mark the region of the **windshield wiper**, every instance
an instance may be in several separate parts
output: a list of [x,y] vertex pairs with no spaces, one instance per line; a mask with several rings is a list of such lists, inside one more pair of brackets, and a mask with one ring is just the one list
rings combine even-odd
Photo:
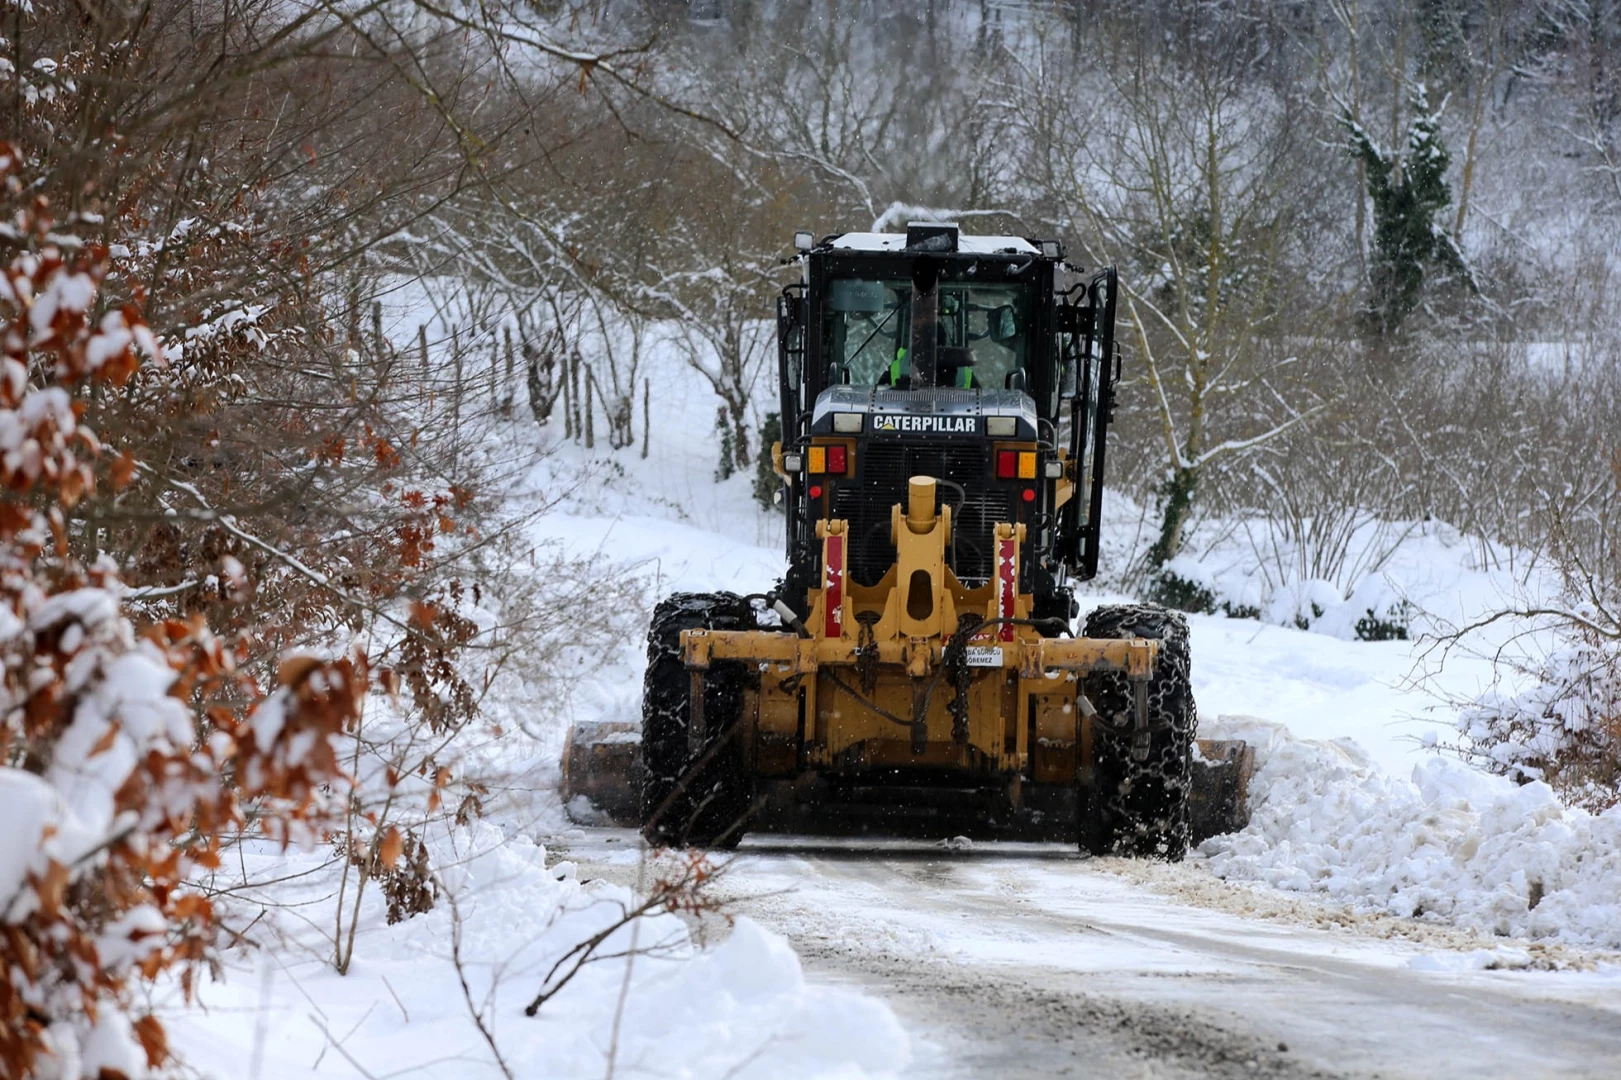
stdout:
[[897,304],[874,328],[850,356],[852,360],[860,354],[870,342],[884,327],[888,322],[901,308],[902,304]]

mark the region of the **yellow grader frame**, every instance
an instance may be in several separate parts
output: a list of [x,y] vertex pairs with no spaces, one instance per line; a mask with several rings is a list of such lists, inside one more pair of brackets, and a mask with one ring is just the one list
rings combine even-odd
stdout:
[[[791,632],[687,630],[681,636],[683,659],[693,675],[692,701],[703,701],[702,682],[713,661],[736,660],[758,667],[760,687],[745,689],[745,754],[757,776],[794,775],[802,766],[850,769],[937,767],[1008,776],[1015,807],[1019,801],[1019,778],[1027,774],[1036,782],[1064,783],[1088,761],[1092,719],[1076,675],[1088,671],[1124,671],[1138,685],[1147,685],[1159,651],[1156,641],[1047,638],[1029,624],[1030,598],[1015,589],[1024,525],[996,525],[996,575],[979,589],[964,588],[945,563],[951,528],[950,507],[937,509],[934,479],[917,476],[910,481],[908,508],[894,507],[890,524],[897,562],[876,585],[866,588],[845,578],[846,522],[821,521],[823,582],[811,592],[811,615],[805,623],[790,617]],[[950,659],[967,671],[967,687],[943,687]],[[956,637],[967,615],[979,616],[966,640]],[[702,717],[696,717],[691,730],[703,731]],[[963,656],[947,657],[955,642]]]
[[[957,791],[993,792],[1009,828],[990,829],[991,835],[1071,839],[1099,809],[1088,803],[1101,721],[1083,686],[1088,674],[1123,673],[1130,687],[1136,729],[1125,736],[1146,753],[1150,733],[1145,694],[1160,658],[1162,642],[1141,638],[1050,637],[1051,626],[1031,619],[1032,598],[1018,590],[1022,524],[997,524],[994,574],[984,586],[967,588],[950,569],[951,508],[938,506],[935,480],[916,476],[908,483],[908,505],[892,507],[890,530],[896,562],[875,585],[863,586],[845,575],[847,524],[836,518],[818,523],[823,575],[804,621],[778,600],[783,629],[686,629],[679,636],[680,659],[689,677],[688,757],[699,759],[715,726],[705,714],[706,681],[717,667],[759,674],[743,681],[737,719],[738,765],[757,786],[748,827],[793,831],[913,831],[909,812],[925,810],[924,826],[937,832],[952,818],[936,816],[917,786],[854,785],[884,806],[860,805],[841,822],[825,803],[806,813],[806,795],[823,777],[949,777]],[[633,724],[577,728],[565,753],[565,797],[584,795],[615,818],[635,820],[641,766]],[[1187,797],[1192,841],[1243,825],[1253,752],[1243,744],[1200,739]],[[971,798],[951,829],[971,832],[999,814],[983,798]]]

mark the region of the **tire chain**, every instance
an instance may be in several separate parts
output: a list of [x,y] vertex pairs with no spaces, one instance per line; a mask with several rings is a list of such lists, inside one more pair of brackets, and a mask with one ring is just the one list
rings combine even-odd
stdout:
[[750,630],[757,626],[749,601],[725,591],[715,594],[676,593],[657,604],[648,633],[648,665],[644,681],[642,741],[644,774],[641,807],[644,830],[654,843],[733,846],[741,836],[740,820],[747,811],[751,793],[742,769],[740,741],[717,750],[699,771],[692,768],[738,720],[747,668],[739,663],[720,662],[712,665],[704,681],[705,742],[696,755],[690,753],[688,731],[692,679],[680,653],[680,632],[687,629]]
[[1103,816],[1102,827],[1094,833],[1104,853],[1179,861],[1185,854],[1189,839],[1188,806],[1196,716],[1190,681],[1190,658],[1187,622],[1182,614],[1154,605],[1109,605],[1092,610],[1085,621],[1085,638],[1148,638],[1162,642],[1158,662],[1147,689],[1149,726],[1153,733],[1147,761],[1135,761],[1130,752],[1137,717],[1129,679],[1118,671],[1087,675],[1083,688],[1099,714],[1095,754],[1096,800],[1092,811]]

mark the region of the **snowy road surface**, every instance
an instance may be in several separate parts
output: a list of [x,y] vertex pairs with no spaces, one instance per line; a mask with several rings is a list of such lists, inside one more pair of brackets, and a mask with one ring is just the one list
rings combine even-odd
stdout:
[[[1089,864],[1062,846],[981,844],[953,852],[925,844],[770,837],[747,840],[721,881],[730,913],[747,915],[790,939],[814,979],[861,989],[888,1002],[914,1040],[910,1076],[1307,1077],[1613,1077],[1621,1074],[1621,972],[1601,960],[1596,971],[1468,970],[1485,962],[1459,935],[1439,930],[1434,941],[1381,938],[1392,921],[1337,918],[1308,901],[1291,911],[1251,889],[1218,881],[1196,863],[1168,869],[1107,860]],[[639,857],[633,832],[597,829],[574,834],[567,847],[582,876],[630,881]],[[1244,909],[1250,896],[1267,912],[1269,919]],[[1565,952],[1561,961],[1581,965],[1590,958]]]

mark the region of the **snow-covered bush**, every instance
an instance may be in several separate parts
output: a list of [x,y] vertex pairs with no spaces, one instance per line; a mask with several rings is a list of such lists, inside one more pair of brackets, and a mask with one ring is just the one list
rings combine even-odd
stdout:
[[1522,783],[1545,781],[1568,803],[1597,811],[1621,804],[1621,528],[1621,451],[1612,451],[1607,476],[1597,489],[1568,491],[1544,510],[1550,542],[1546,551],[1564,579],[1561,602],[1529,604],[1521,610],[1498,612],[1485,621],[1508,617],[1550,628],[1556,640],[1537,661],[1498,665],[1527,687],[1511,693],[1495,689],[1465,705],[1457,720],[1464,756]]
[[1408,639],[1413,606],[1399,594],[1384,574],[1364,575],[1346,592],[1328,580],[1315,577],[1271,586],[1262,571],[1243,561],[1223,566],[1214,558],[1201,559],[1186,554],[1171,560],[1150,580],[1147,599],[1181,610],[1205,614],[1221,613],[1231,618],[1256,618],[1269,623],[1318,632],[1348,640],[1379,641]]
[[[139,1077],[169,1057],[163,1025],[139,1005],[134,985],[174,969],[186,993],[211,947],[215,912],[208,896],[184,887],[189,874],[217,864],[224,833],[242,828],[250,799],[261,829],[285,842],[321,814],[326,787],[340,774],[332,740],[354,716],[367,683],[365,659],[283,661],[278,688],[267,696],[201,619],[163,621],[139,635],[123,612],[117,566],[105,556],[86,563],[75,557],[73,510],[102,483],[116,489],[128,483],[138,464],[122,456],[103,469],[104,445],[82,419],[91,387],[112,393],[145,361],[162,363],[160,346],[134,306],[109,306],[98,297],[107,267],[106,251],[55,231],[46,199],[38,196],[6,222],[0,241],[0,481],[8,493],[0,513],[0,886],[0,1072],[7,1076]],[[0,143],[0,185],[12,197],[27,189],[22,153]]]
[[1494,772],[1522,782],[1546,781],[1566,802],[1596,811],[1621,803],[1621,647],[1591,632],[1550,653],[1534,673],[1536,684],[1520,693],[1488,692],[1461,713],[1458,722],[1467,756]]

